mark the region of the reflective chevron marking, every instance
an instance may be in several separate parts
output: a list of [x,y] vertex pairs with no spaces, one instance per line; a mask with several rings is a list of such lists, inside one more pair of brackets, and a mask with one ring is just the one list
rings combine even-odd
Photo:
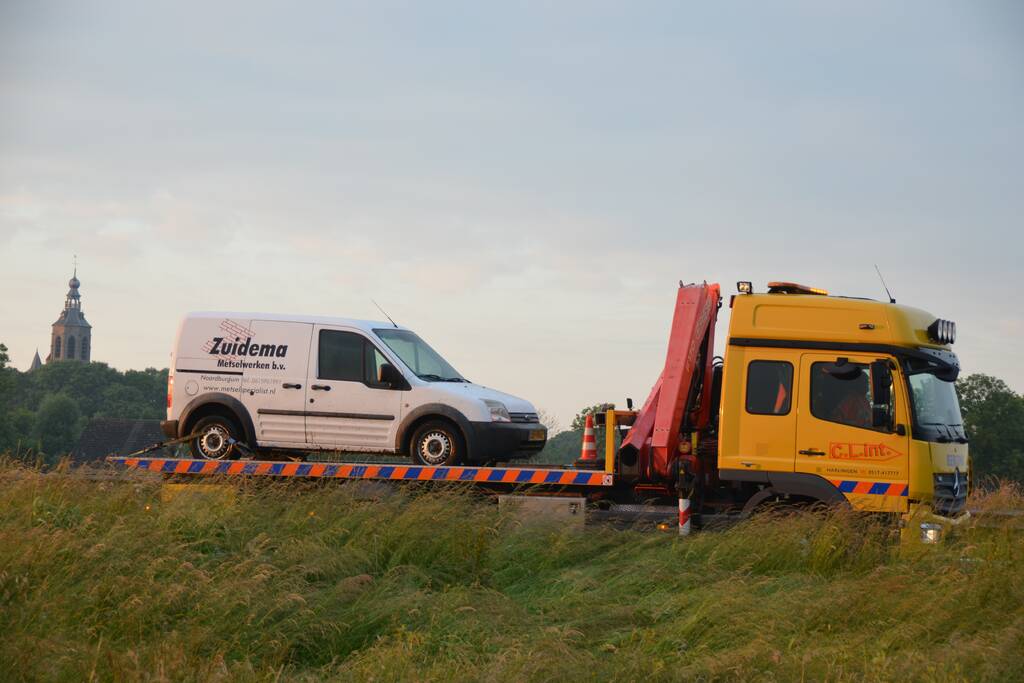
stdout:
[[880,482],[849,480],[830,480],[833,485],[845,494],[877,495],[898,496],[904,497],[908,496],[909,488],[908,484],[904,483]]
[[128,468],[168,474],[193,475],[264,476],[308,478],[364,479],[414,481],[446,481],[512,484],[535,484],[604,487],[611,487],[615,481],[613,475],[607,473],[570,469],[477,467],[465,466],[440,467],[393,465],[245,461],[210,461],[200,460],[132,457],[109,457],[107,462]]

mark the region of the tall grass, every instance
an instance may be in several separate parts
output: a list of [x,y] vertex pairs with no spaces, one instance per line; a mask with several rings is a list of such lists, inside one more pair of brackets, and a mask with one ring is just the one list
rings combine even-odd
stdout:
[[[923,680],[1021,680],[1024,675],[1024,536],[1000,523],[990,529],[966,523],[945,544],[922,554],[900,554],[893,527],[877,518],[842,515],[763,516],[728,530],[680,539],[671,534],[521,525],[484,499],[451,489],[384,489],[388,495],[368,498],[365,486],[261,482],[224,484],[229,495],[182,495],[162,503],[160,480],[90,481],[70,472],[48,474],[8,463],[0,465],[0,678],[7,680],[596,680]],[[1024,508],[1019,490],[1004,488],[978,504]]]

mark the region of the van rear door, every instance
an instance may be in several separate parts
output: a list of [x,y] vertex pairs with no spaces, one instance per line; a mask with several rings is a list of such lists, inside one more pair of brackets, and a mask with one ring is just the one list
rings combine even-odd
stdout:
[[386,358],[362,332],[350,328],[316,325],[307,379],[306,435],[309,445],[315,448],[373,452],[394,451],[396,434],[400,416],[402,391],[381,385],[374,372]]

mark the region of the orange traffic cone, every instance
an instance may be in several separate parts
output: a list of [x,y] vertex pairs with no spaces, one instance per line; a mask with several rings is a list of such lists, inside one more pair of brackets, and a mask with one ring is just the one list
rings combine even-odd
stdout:
[[581,453],[580,457],[576,462],[576,467],[587,468],[597,468],[599,464],[597,457],[597,448],[592,415],[587,415],[585,421],[585,427],[582,442]]

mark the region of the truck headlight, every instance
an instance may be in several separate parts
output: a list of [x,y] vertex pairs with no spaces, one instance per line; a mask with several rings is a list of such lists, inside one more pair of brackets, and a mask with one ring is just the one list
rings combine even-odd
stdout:
[[511,418],[506,406],[499,401],[493,400],[483,399],[483,403],[486,405],[490,412],[492,422],[511,422]]
[[941,525],[932,523],[922,523],[920,526],[920,539],[922,543],[931,544],[939,543],[941,541],[943,528]]

